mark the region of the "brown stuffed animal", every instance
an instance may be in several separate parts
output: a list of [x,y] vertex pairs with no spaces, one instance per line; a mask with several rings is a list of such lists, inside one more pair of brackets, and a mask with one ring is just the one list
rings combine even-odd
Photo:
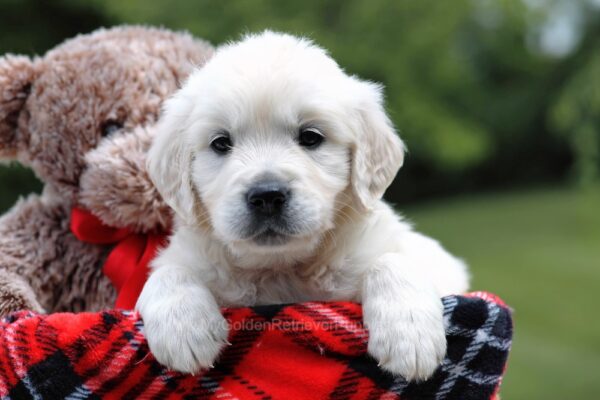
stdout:
[[79,205],[91,211],[107,225],[130,228],[142,232],[168,225],[170,214],[145,174],[145,155],[163,100],[176,90],[194,66],[202,65],[214,51],[208,43],[194,39],[189,34],[142,27],[120,27],[75,37],[38,58],[8,55],[0,58],[0,159],[17,161],[31,168],[44,183],[43,193],[21,200],[0,219],[0,316],[18,309],[28,309],[40,312],[96,310],[113,306],[115,292],[102,270],[108,247],[79,242],[70,231],[70,214],[72,206]]

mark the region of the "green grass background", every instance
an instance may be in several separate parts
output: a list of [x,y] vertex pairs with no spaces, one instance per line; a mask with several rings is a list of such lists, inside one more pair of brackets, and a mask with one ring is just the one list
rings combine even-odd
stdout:
[[405,209],[401,212],[421,230],[441,241],[445,247],[468,262],[472,275],[472,289],[491,291],[501,296],[514,310],[515,336],[507,373],[501,391],[503,400],[522,399],[539,399],[588,400],[600,398],[600,316],[598,312],[600,285],[600,186],[584,190],[562,189],[538,189],[505,194],[489,194],[429,203]]

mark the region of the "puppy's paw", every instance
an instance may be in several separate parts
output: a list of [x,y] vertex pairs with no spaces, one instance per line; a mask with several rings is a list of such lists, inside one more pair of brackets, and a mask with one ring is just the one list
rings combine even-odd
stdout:
[[399,304],[381,304],[381,308],[377,310],[365,310],[365,323],[369,330],[368,352],[378,361],[381,368],[395,375],[400,375],[409,381],[422,381],[430,378],[441,363],[446,353],[446,341],[442,310],[434,308],[428,309],[409,309]]
[[145,333],[150,349],[157,361],[168,368],[175,371],[194,374],[206,369],[212,368],[227,340],[228,334],[228,323],[219,312],[204,312],[197,308],[189,308],[189,315],[180,312],[158,313],[143,316]]

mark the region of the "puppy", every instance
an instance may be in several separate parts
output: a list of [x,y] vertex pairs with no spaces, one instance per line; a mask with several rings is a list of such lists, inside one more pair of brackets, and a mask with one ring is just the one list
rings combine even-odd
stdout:
[[153,269],[136,306],[142,316],[150,349],[159,362],[174,370],[193,373],[212,367],[228,338],[228,328],[219,307],[314,301],[346,300],[363,303],[364,322],[369,331],[368,351],[385,370],[410,380],[422,380],[431,376],[445,355],[446,347],[441,296],[466,291],[468,280],[465,266],[433,240],[415,232],[380,199],[403,163],[404,146],[384,111],[381,86],[347,75],[325,51],[305,39],[268,31],[222,47],[204,67],[194,72],[180,91],[167,101],[158,132],[148,157],[148,170],[153,181],[178,218],[169,246],[153,261]]

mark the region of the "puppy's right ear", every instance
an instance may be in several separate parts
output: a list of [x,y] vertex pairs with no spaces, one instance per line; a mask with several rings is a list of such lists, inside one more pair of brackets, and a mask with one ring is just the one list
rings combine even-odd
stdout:
[[375,202],[381,198],[402,165],[404,160],[405,147],[402,141],[398,136],[389,118],[384,110],[382,88],[378,85],[362,81],[358,81],[360,93],[356,95],[359,103],[356,107],[356,118],[349,119],[359,121],[355,124],[355,141],[352,154],[352,167],[351,184],[358,206],[363,210],[370,210]]
[[7,55],[0,58],[0,159],[15,159],[18,148],[18,137],[16,129],[20,113],[28,96],[30,88],[34,78],[34,68],[32,60],[24,56],[19,56]]
[[166,101],[162,116],[158,124],[158,131],[148,154],[147,165],[149,176],[166,203],[185,221],[193,220],[197,200],[193,188],[191,170],[193,144],[187,144],[184,129],[186,123],[185,119],[188,113],[184,111],[190,106],[185,100],[176,96]]

